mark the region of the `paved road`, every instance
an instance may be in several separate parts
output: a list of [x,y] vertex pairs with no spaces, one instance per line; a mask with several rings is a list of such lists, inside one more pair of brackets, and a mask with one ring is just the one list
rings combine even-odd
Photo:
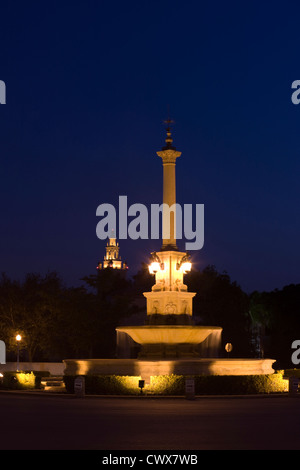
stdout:
[[51,450],[61,449],[138,450],[222,450],[257,449],[300,449],[300,397],[200,398],[190,401],[184,399],[118,398],[56,396],[0,393],[0,411],[1,421],[0,450],[18,449]]

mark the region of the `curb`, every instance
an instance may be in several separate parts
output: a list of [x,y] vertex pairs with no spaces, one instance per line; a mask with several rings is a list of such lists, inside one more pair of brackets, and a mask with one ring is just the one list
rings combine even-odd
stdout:
[[80,398],[91,399],[96,398],[103,399],[107,398],[112,399],[171,399],[183,399],[188,401],[192,401],[204,399],[258,399],[265,398],[263,399],[272,398],[300,398],[300,393],[292,394],[288,392],[282,393],[259,394],[239,395],[196,395],[192,398],[188,398],[184,395],[109,395],[86,394],[80,397],[70,393],[64,392],[43,391],[35,390],[5,390],[0,390],[0,394],[12,395],[13,394],[46,397],[44,396],[51,397],[69,398],[80,399]]

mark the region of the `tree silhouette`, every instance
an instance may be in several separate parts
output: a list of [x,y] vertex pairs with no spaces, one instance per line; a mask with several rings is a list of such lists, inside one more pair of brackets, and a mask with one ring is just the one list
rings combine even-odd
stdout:
[[232,282],[229,276],[226,272],[218,273],[214,266],[207,266],[202,272],[193,270],[185,276],[185,282],[188,286],[189,291],[197,293],[193,300],[194,317],[197,324],[219,326],[223,328],[222,337],[222,343],[223,347],[228,341],[233,344],[233,350],[232,355],[241,357],[249,355],[250,342],[249,327],[249,320],[247,315],[249,302],[249,298],[235,282]]

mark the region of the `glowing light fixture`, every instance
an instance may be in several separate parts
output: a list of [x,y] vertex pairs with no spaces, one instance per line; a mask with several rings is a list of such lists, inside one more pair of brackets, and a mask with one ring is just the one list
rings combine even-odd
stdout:
[[151,254],[151,262],[149,266],[149,270],[150,274],[155,274],[159,271],[163,271],[164,269],[164,265],[161,261],[157,254],[155,252]]
[[182,264],[180,268],[181,271],[185,274],[187,272],[191,271],[192,264],[190,263],[192,262],[186,262]]
[[150,274],[154,274],[159,271],[160,271],[160,264],[157,262],[152,262],[149,266],[149,270]]
[[178,270],[185,274],[186,273],[191,271],[192,264],[190,261],[190,255],[186,254],[181,260],[180,263],[177,263],[177,270]]

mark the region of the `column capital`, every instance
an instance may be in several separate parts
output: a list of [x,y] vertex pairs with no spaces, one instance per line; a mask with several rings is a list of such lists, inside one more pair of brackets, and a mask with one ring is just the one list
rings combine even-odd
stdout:
[[163,150],[156,152],[158,156],[162,158],[163,164],[175,164],[176,162],[176,158],[180,157],[182,153],[173,149],[166,149],[164,150]]

